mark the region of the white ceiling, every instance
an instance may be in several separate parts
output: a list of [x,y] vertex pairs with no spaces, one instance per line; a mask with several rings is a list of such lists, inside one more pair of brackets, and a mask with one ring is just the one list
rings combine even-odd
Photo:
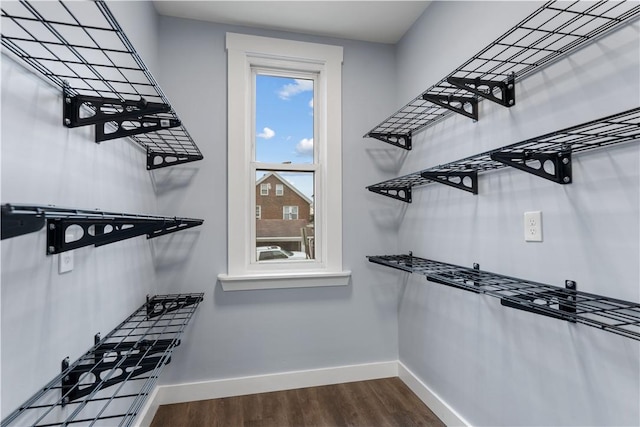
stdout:
[[273,1],[269,0],[255,1],[170,1],[153,1],[158,14],[221,23],[333,37],[392,44],[397,43],[429,4],[431,1],[342,1],[338,0],[326,1]]

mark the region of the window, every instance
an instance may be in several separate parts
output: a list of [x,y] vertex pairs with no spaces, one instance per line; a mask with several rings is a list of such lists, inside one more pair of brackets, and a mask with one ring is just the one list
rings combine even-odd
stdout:
[[266,184],[261,184],[260,187],[260,195],[263,196],[268,196],[269,194],[269,190],[270,186],[267,182]]
[[283,220],[297,220],[298,218],[298,206],[284,206],[283,209]]
[[[347,285],[351,272],[342,270],[342,248],[341,75],[342,47],[228,33],[226,45],[228,54],[228,148],[228,272],[218,276],[224,290]],[[261,101],[299,104],[295,114],[305,113],[287,121],[287,128],[279,129],[273,124],[280,107],[262,109]],[[261,205],[260,223],[272,222],[273,228],[287,225],[295,236],[278,235],[278,241],[265,240],[252,213]],[[260,259],[265,247],[272,251],[280,250],[288,255],[269,261]],[[263,184],[275,185],[277,198],[263,193]],[[277,143],[285,147],[288,135],[292,137],[294,149],[277,151]],[[304,135],[293,136],[293,128],[297,123],[305,126]],[[268,201],[256,203],[260,196],[269,197]],[[298,246],[290,248],[294,237]]]
[[261,219],[261,207],[262,206],[258,205],[256,207],[256,219]]

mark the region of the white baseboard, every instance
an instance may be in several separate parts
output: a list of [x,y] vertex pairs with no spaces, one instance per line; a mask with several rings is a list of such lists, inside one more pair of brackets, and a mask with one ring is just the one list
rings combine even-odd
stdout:
[[160,405],[179,403],[251,394],[318,386],[393,377],[398,377],[448,426],[470,426],[470,424],[426,385],[402,363],[398,361],[382,362],[300,371],[296,371],[254,376],[162,386],[156,387],[149,397],[136,422],[137,427],[149,427]]
[[398,376],[447,426],[462,426],[466,427],[471,425],[450,406],[435,393],[404,365],[398,360]]
[[398,377],[398,362],[394,361],[380,362],[301,371],[296,371],[254,376],[163,386],[158,386],[149,397],[147,403],[140,413],[135,424],[140,427],[149,427],[157,410],[161,405],[260,393],[326,385],[393,377]]

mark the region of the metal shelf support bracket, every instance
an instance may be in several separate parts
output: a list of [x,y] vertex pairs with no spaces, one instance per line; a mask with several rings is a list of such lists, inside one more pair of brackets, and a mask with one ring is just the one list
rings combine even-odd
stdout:
[[387,188],[371,186],[366,188],[372,192],[396,199],[410,204],[412,200],[411,195],[411,187],[395,188]]
[[88,125],[103,123],[115,120],[128,119],[132,118],[136,119],[142,116],[169,112],[172,108],[168,105],[163,103],[147,102],[143,97],[138,101],[107,98],[79,95],[70,95],[66,89],[63,92],[63,124],[67,127],[71,128]]
[[185,295],[179,298],[167,298],[161,295],[151,297],[147,296],[146,309],[148,319],[149,319],[172,312],[190,306],[200,303],[204,298],[200,295]]
[[459,88],[470,92],[483,98],[490,100],[506,107],[512,107],[515,103],[515,77],[513,73],[506,81],[500,81],[484,80],[479,78],[471,79],[467,78],[449,77],[447,80],[448,83]]
[[[464,97],[449,95],[437,95],[426,93],[422,95],[423,99],[439,106],[463,115],[477,121],[478,119],[478,102],[476,98],[472,97]],[[471,110],[469,111],[466,107],[467,107]]]
[[[86,246],[93,245],[97,247],[146,234],[148,238],[152,238],[193,227],[201,225],[204,220],[178,218],[170,219],[137,219],[119,218],[113,219],[85,218],[49,218],[47,222],[47,254],[55,254]],[[78,231],[80,235],[67,238],[67,232],[71,226],[78,226],[82,232]]]
[[43,228],[45,224],[45,218],[43,213],[38,214],[14,212],[11,205],[6,204],[1,207],[1,239],[6,239],[26,234],[37,231]]
[[[159,224],[147,221],[135,220],[128,219],[124,220],[109,220],[78,218],[53,218],[47,220],[47,255],[55,254],[91,245],[100,246],[149,233],[158,228]],[[77,230],[78,235],[71,236],[67,232],[72,226],[78,226],[82,230]]]
[[491,159],[504,164],[560,184],[570,184],[572,180],[571,155],[571,151],[561,151],[553,153],[539,153],[526,151],[518,152],[498,151],[490,154]]
[[147,170],[152,170],[174,165],[186,163],[194,161],[200,160],[204,157],[201,155],[195,155],[173,154],[163,153],[148,151],[147,154]]
[[501,305],[512,308],[563,320],[575,323],[577,285],[575,281],[569,280],[565,280],[565,288],[568,292],[559,293],[557,292],[540,292],[524,295],[512,296],[501,298]]
[[[166,339],[164,340],[144,340],[136,342],[124,342],[112,344],[105,343],[96,347],[91,356],[96,364],[80,364],[69,370],[69,357],[65,358],[62,362],[62,373],[66,373],[62,379],[62,406],[92,393],[98,388],[102,389],[137,377],[156,368],[167,350],[180,345],[180,340]],[[170,364],[171,358],[167,357],[163,364]],[[92,378],[94,382],[87,382]],[[149,356],[158,353],[158,356]]]
[[388,134],[382,133],[370,133],[366,135],[384,142],[406,150],[412,150],[412,137],[411,133],[407,134],[394,134],[390,133]]
[[[132,136],[181,126],[180,120],[169,118],[162,118],[150,116],[144,116],[142,117],[135,117],[109,120],[111,121],[96,124],[95,138],[97,142]],[[110,132],[114,127],[115,129]]]
[[426,171],[421,173],[421,176],[426,179],[469,192],[475,195],[478,195],[478,184],[477,171],[459,172],[436,172]]

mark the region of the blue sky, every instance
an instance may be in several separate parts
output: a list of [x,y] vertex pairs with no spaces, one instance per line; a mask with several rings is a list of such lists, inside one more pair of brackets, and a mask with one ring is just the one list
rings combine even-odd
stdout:
[[[256,162],[282,163],[286,162],[297,163],[313,163],[313,81],[262,75],[256,75]],[[304,194],[311,198],[313,192],[313,182],[311,174],[286,173],[282,175]],[[259,173],[257,178],[263,175]]]

